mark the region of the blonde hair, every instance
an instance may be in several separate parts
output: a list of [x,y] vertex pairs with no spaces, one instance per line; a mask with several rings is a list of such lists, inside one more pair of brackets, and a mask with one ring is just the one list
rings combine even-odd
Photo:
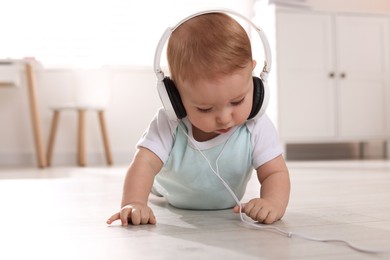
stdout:
[[220,13],[208,13],[192,18],[181,25],[174,31],[170,37],[167,48],[167,57],[172,80],[176,82],[185,82],[194,83],[200,79],[214,80],[220,76],[228,74],[247,66],[252,59],[252,54],[250,41],[246,32],[238,22],[226,14]]

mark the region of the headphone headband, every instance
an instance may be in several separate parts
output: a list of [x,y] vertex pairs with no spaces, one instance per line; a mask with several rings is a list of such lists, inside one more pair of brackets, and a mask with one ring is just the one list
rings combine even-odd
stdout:
[[172,33],[181,25],[187,21],[193,18],[204,14],[215,13],[223,13],[240,17],[251,25],[256,31],[259,35],[263,45],[264,49],[264,53],[265,59],[263,68],[260,74],[260,78],[265,82],[267,81],[268,74],[271,68],[272,62],[271,52],[269,43],[262,29],[254,24],[251,20],[239,13],[232,10],[226,9],[213,9],[211,10],[206,10],[195,13],[183,19],[177,24],[173,27],[168,27],[165,31],[160,39],[156,48],[154,60],[154,70],[159,81],[162,81],[164,78],[164,74],[161,68],[160,63],[161,56],[163,48]]

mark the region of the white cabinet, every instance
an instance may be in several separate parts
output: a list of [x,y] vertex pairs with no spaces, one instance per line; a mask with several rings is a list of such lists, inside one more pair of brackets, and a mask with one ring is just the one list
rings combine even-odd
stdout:
[[341,14],[289,11],[284,11],[275,12],[276,27],[275,31],[276,39],[278,106],[278,125],[281,138],[285,143],[294,142],[348,141],[366,141],[374,139],[384,140],[388,138],[388,108],[389,98],[388,87],[389,65],[388,18],[384,16],[349,14]]

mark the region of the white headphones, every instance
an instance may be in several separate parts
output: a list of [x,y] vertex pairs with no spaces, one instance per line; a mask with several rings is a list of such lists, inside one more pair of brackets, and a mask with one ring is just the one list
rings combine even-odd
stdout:
[[260,78],[256,77],[253,77],[254,85],[253,106],[248,119],[255,119],[260,117],[265,113],[269,100],[269,91],[267,83],[267,78],[271,68],[271,52],[269,43],[261,28],[257,26],[249,19],[237,12],[226,9],[217,9],[213,10],[207,10],[195,13],[183,19],[176,26],[167,28],[160,39],[156,48],[154,60],[154,68],[157,78],[157,89],[164,108],[171,120],[183,119],[187,115],[183,105],[178,91],[173,81],[169,77],[165,77],[160,65],[161,54],[164,46],[170,36],[180,25],[193,18],[204,14],[215,13],[223,13],[240,17],[250,24],[256,30],[259,35],[263,45],[265,61],[264,62],[264,66],[260,74]]

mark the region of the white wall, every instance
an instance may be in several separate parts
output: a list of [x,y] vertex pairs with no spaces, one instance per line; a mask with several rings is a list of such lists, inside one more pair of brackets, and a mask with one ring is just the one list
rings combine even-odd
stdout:
[[[110,92],[109,105],[106,113],[106,117],[114,163],[119,164],[129,163],[134,151],[135,144],[145,129],[158,108],[160,103],[156,89],[156,80],[152,68],[144,68],[110,69],[106,70],[110,75]],[[15,165],[36,165],[34,142],[29,108],[27,87],[23,78],[21,88],[0,88],[0,166]],[[56,104],[68,103],[75,100],[78,86],[77,77],[79,73],[74,70],[43,70],[37,69],[37,83],[38,101],[45,144],[47,143],[52,114],[50,107]],[[77,133],[77,116],[75,112],[65,111],[61,114],[53,156],[53,165],[76,165]],[[100,164],[105,165],[103,146],[97,114],[90,111],[87,115],[87,150],[89,157],[89,165]]]
[[390,2],[387,0],[255,0],[253,1],[262,4],[274,3],[280,6],[299,7],[309,8],[317,10],[329,11],[348,12],[357,12],[386,13],[390,13]]
[[330,11],[351,12],[360,12],[381,13],[390,13],[390,2],[387,0],[305,0],[309,5],[313,7],[313,9]]

